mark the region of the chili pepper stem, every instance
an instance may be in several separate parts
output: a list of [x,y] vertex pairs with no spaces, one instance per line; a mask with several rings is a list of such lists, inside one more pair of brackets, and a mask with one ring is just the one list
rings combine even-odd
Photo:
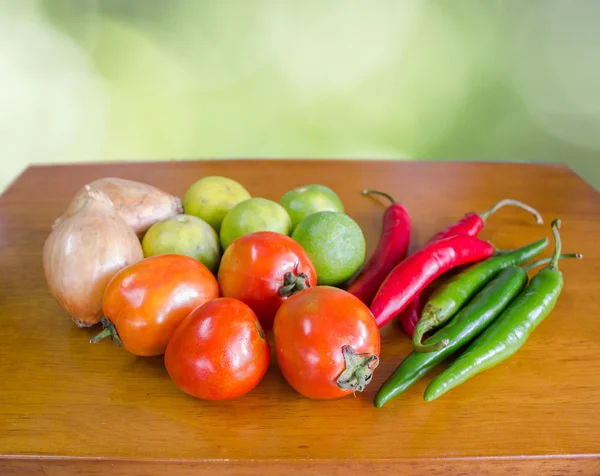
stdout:
[[541,215],[537,210],[530,206],[522,202],[512,199],[504,199],[493,205],[490,209],[483,213],[479,214],[481,220],[485,222],[487,219],[499,209],[507,205],[513,205],[521,208],[531,213],[536,219],[536,224],[543,224],[543,219]]
[[558,229],[561,227],[561,219],[555,219],[552,223],[551,227],[555,242],[555,248],[553,256],[551,261],[548,267],[552,269],[558,269],[558,263],[562,248],[562,243]]
[[[529,272],[530,270],[534,268],[551,262],[552,257],[546,257],[531,263],[523,268],[525,272]],[[561,254],[558,259],[570,259],[568,258],[582,259],[584,254],[579,253],[569,253],[565,254]]]
[[345,361],[345,369],[341,374],[337,380],[338,387],[344,390],[351,389],[354,395],[356,391],[362,392],[371,380],[373,375],[373,370],[379,365],[379,357],[372,354],[357,354],[351,346],[346,345],[342,347],[342,351]]
[[379,195],[384,197],[388,199],[392,204],[396,203],[395,199],[388,194],[387,193],[376,190],[369,189],[365,189],[361,191],[361,194],[366,195]]
[[414,346],[414,350],[419,353],[432,352],[436,352],[448,346],[450,342],[449,339],[444,339],[439,342],[425,345],[420,343]]
[[95,336],[90,339],[89,343],[97,343],[102,339],[108,337],[117,345],[120,347],[122,346],[122,342],[115,327],[113,323],[109,321],[107,317],[102,317],[101,322],[104,327],[102,331]]
[[441,350],[449,344],[449,339],[444,339],[438,342],[425,345],[422,342],[423,336],[437,325],[439,320],[437,317],[439,313],[440,309],[427,303],[423,309],[421,318],[415,327],[413,338],[413,347],[416,352],[432,352]]

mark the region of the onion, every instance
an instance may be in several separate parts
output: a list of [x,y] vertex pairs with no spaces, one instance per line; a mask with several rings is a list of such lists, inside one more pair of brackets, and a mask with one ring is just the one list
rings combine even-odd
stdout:
[[89,186],[83,187],[83,192],[78,202],[79,207],[72,210],[70,215],[56,222],[44,245],[43,254],[43,266],[48,286],[53,296],[79,327],[87,327],[98,323],[102,316],[102,300],[105,289],[110,280],[119,270],[142,259],[143,253],[139,238],[121,217],[113,204],[106,194]]
[[[110,177],[105,177],[86,184],[105,193],[114,205],[117,211],[138,236],[142,236],[154,223],[183,212],[182,204],[180,199],[151,185],[125,179]],[[57,223],[80,208],[81,201],[85,199],[85,186],[76,193],[63,217],[58,219]]]

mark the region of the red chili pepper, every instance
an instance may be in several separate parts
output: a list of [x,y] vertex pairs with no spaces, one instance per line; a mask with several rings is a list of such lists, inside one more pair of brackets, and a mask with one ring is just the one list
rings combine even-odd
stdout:
[[398,317],[403,329],[408,336],[412,338],[416,326],[419,320],[424,304],[426,300],[422,298],[421,294],[417,294],[400,313]]
[[411,300],[436,278],[455,267],[475,262],[492,256],[496,250],[490,243],[471,236],[457,235],[427,245],[416,252],[398,264],[390,273],[381,285],[370,307],[379,327],[383,326],[403,310],[409,304]]
[[471,212],[466,215],[459,221],[434,235],[427,243],[428,244],[455,235],[460,235],[477,236],[483,228],[487,219],[499,209],[507,205],[512,205],[517,206],[526,210],[533,214],[536,219],[536,224],[543,224],[543,219],[537,210],[519,201],[511,199],[504,199],[497,203],[485,212],[480,214]]
[[[458,235],[477,236],[483,228],[487,219],[500,208],[507,205],[514,205],[524,209],[533,214],[536,219],[536,223],[543,224],[543,219],[537,210],[521,202],[510,199],[505,199],[498,202],[485,212],[480,214],[476,213],[469,213],[459,221],[434,235],[426,244],[430,244],[448,237]],[[414,328],[420,317],[419,301],[418,296],[415,296],[416,303],[411,302],[399,316],[400,321],[405,332],[412,338]]]
[[366,305],[370,305],[381,284],[392,269],[406,257],[410,239],[411,227],[411,219],[407,210],[386,193],[374,190],[362,190],[363,195],[376,194],[381,195],[390,200],[391,204],[386,210],[383,219],[383,231],[376,249],[373,255],[360,273],[346,290],[363,301]]

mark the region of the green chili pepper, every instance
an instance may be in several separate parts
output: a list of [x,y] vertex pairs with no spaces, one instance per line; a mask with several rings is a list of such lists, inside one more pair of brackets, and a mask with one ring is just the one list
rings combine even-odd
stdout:
[[379,408],[388,401],[402,393],[439,363],[468,343],[484,330],[509,304],[519,293],[527,283],[527,273],[521,268],[517,266],[508,266],[474,298],[444,327],[425,341],[426,346],[448,339],[449,344],[436,351],[423,353],[413,352],[406,357],[395,371],[383,384],[375,396],[374,405]]
[[413,342],[414,350],[418,352],[433,352],[449,344],[446,339],[426,344],[421,342],[424,335],[430,330],[444,324],[473,296],[479,291],[503,269],[509,266],[522,264],[542,252],[548,246],[548,239],[545,238],[513,251],[506,252],[477,264],[458,274],[435,290],[423,308],[421,318],[417,324],[413,336]]
[[[434,344],[444,339],[449,341],[448,345],[436,351],[423,353],[413,352],[406,357],[390,377],[385,381],[376,394],[374,404],[378,408],[402,393],[420,379],[434,367],[448,357],[454,354],[483,332],[488,325],[500,314],[523,289],[527,282],[527,272],[531,269],[545,263],[549,262],[552,258],[544,258],[529,265],[525,268],[521,268],[515,265],[505,268],[470,301],[448,324],[426,340],[425,344]],[[580,254],[563,254],[559,258],[581,258]]]
[[555,239],[555,250],[550,264],[536,274],[525,289],[487,329],[443,372],[433,379],[425,390],[424,400],[431,401],[476,375],[499,364],[513,355],[523,346],[529,336],[553,309],[563,287],[563,277],[557,266],[561,250],[561,242],[558,230],[561,221],[557,219],[552,224],[552,229]]

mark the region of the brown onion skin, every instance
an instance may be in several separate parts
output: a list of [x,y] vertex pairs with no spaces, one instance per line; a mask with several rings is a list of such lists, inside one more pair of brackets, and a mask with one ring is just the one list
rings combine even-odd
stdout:
[[[105,177],[91,182],[87,185],[106,194],[124,220],[133,230],[140,237],[155,223],[175,215],[183,213],[183,207],[180,199],[151,185],[131,180],[113,177]],[[75,195],[71,201],[64,215],[58,221],[76,212],[85,196],[85,185]]]
[[139,239],[127,223],[123,220],[106,194],[87,185],[79,201],[79,208],[56,222],[44,245],[43,254],[43,266],[48,286],[53,296],[79,327],[89,327],[99,322],[102,316],[102,302],[104,291],[110,280],[117,272],[127,266],[143,259],[143,252]]

